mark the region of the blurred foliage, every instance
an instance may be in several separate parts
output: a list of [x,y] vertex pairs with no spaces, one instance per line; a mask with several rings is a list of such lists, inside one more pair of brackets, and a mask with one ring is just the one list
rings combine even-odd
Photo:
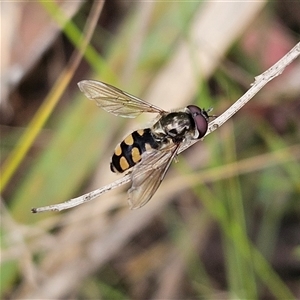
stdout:
[[[300,295],[296,284],[300,277],[299,252],[299,215],[300,175],[299,160],[294,147],[299,147],[299,94],[290,98],[283,111],[281,100],[274,100],[270,89],[266,89],[263,100],[257,97],[254,104],[249,104],[221,128],[205,139],[205,146],[195,146],[180,157],[180,161],[171,172],[184,180],[190,178],[188,187],[175,194],[167,190],[175,200],[142,228],[138,234],[130,238],[122,249],[98,270],[91,273],[82,268],[78,260],[78,272],[83,272],[83,279],[80,286],[69,294],[69,298],[96,299],[155,298],[163,294],[169,282],[173,283],[176,298],[190,298],[289,299]],[[77,91],[74,83],[74,91],[68,94],[68,100],[51,114],[51,118],[40,134],[43,143],[36,142],[3,194],[8,211],[2,210],[2,231],[1,298],[13,298],[17,295],[29,295],[37,284],[32,278],[44,279],[48,270],[50,275],[52,258],[61,259],[47,251],[58,242],[57,236],[68,226],[81,222],[83,227],[94,220],[92,216],[82,220],[72,219],[71,212],[52,217],[51,214],[31,215],[30,208],[64,201],[84,192],[100,163],[109,156],[123,133],[124,122],[100,110]],[[158,2],[153,4],[146,35],[127,78],[125,73],[135,37],[139,34],[139,12],[136,5],[117,6],[125,14],[113,24],[100,24],[95,33],[94,41],[95,49],[90,47],[85,56],[86,63],[77,71],[84,74],[88,66],[96,73],[79,76],[102,80],[118,86],[120,82],[125,82],[129,92],[140,96],[172,54],[179,38],[188,39],[188,31],[194,14],[201,4],[194,2],[188,4],[181,2]],[[202,80],[194,100],[199,106],[214,107],[213,113],[220,114],[247,89],[231,76],[232,70],[225,64],[217,70],[208,82]],[[246,35],[231,48],[227,57],[243,68],[243,72],[251,77],[264,70],[245,49]],[[19,138],[23,131],[13,125],[1,138],[1,151],[4,157],[18,146]],[[96,217],[107,226],[106,231],[113,231],[114,226],[125,214],[121,207]],[[77,46],[82,30],[71,19],[61,31],[70,44]],[[47,10],[55,21],[60,23],[55,2],[44,3],[42,8]],[[69,237],[81,239],[82,249],[86,241],[71,227],[70,234],[66,234],[66,247],[72,247]],[[81,25],[87,7],[83,6],[75,18]],[[269,6],[267,12],[270,19],[276,19],[275,7]],[[202,154],[205,160],[199,171],[197,160]],[[107,167],[102,173],[101,180],[105,179],[109,168],[105,160]],[[68,258],[77,257],[70,249]],[[104,234],[99,226],[99,235]],[[87,250],[81,250],[83,257]],[[99,57],[96,51],[104,55]],[[108,195],[105,201],[112,199]],[[57,248],[64,246],[57,243]]]

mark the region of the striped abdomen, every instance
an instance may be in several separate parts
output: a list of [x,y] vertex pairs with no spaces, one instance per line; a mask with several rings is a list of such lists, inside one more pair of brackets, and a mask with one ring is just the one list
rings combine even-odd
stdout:
[[127,136],[115,149],[110,166],[112,172],[121,173],[129,169],[141,160],[141,155],[147,150],[152,148],[156,150],[159,146],[153,137],[151,131],[148,127],[147,129],[143,129],[135,131]]

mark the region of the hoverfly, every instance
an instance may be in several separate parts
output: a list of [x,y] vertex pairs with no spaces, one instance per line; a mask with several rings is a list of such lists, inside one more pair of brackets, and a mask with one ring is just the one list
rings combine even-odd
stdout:
[[122,142],[117,145],[113,154],[110,166],[112,172],[121,173],[129,171],[130,173],[132,185],[128,192],[128,199],[131,209],[139,208],[146,204],[152,197],[160,185],[171,163],[176,156],[180,146],[184,141],[194,139],[194,140],[202,138],[205,134],[208,128],[209,110],[202,109],[194,105],[190,105],[180,110],[169,112],[149,103],[115,87],[99,81],[89,80],[83,80],[78,83],[80,90],[84,93],[86,97],[96,102],[98,106],[115,115],[128,118],[133,118],[144,112],[155,113],[159,115],[152,127],[137,130],[128,135]]

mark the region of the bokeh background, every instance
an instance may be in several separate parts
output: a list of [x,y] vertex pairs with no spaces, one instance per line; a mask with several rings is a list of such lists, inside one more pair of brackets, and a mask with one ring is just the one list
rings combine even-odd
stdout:
[[[176,109],[192,103],[205,108],[214,107],[214,115],[219,115],[247,91],[255,77],[275,63],[300,40],[300,1],[270,1],[243,2],[121,1],[92,1],[51,1],[1,2],[1,281],[1,299],[285,299],[300,298],[300,80],[300,62],[298,57],[282,74],[267,85],[227,123],[180,155],[178,164],[173,163],[162,185],[149,203],[139,210],[129,211],[126,199],[127,186],[116,189],[87,204],[59,213],[53,212],[32,215],[31,208],[66,201],[120,178],[110,172],[109,164],[114,148],[129,132],[145,126],[151,119],[146,115],[131,121],[115,117],[100,109],[80,93],[76,82],[85,79],[103,80],[165,109]],[[80,51],[81,38],[87,36],[86,27],[91,28],[93,20],[97,21],[92,37],[80,63],[76,68],[70,66]]]

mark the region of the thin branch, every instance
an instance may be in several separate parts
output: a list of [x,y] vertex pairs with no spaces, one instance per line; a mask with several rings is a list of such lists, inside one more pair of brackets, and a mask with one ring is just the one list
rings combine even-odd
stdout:
[[[250,89],[220,116],[211,122],[209,124],[208,130],[205,136],[211,133],[221,126],[237,112],[248,102],[269,82],[283,72],[286,67],[300,55],[300,42],[275,64],[259,76],[255,77],[255,81]],[[74,207],[92,200],[105,193],[131,181],[131,177],[129,173],[122,178],[100,188],[76,198],[74,198],[62,203],[32,209],[33,214],[34,213],[49,211],[60,211]],[[182,152],[200,140],[192,140],[181,145],[178,153]]]
[[[283,57],[276,63],[263,73],[255,78],[255,82],[253,83],[251,88],[232,105],[221,115],[210,123],[207,132],[205,136],[211,133],[221,126],[227,121],[236,113],[248,102],[269,82],[276,77],[282,73],[286,67],[300,55],[300,41]],[[179,152],[180,153],[188,148],[197,142],[197,140],[193,140],[189,142],[191,143],[186,143],[180,147]]]

